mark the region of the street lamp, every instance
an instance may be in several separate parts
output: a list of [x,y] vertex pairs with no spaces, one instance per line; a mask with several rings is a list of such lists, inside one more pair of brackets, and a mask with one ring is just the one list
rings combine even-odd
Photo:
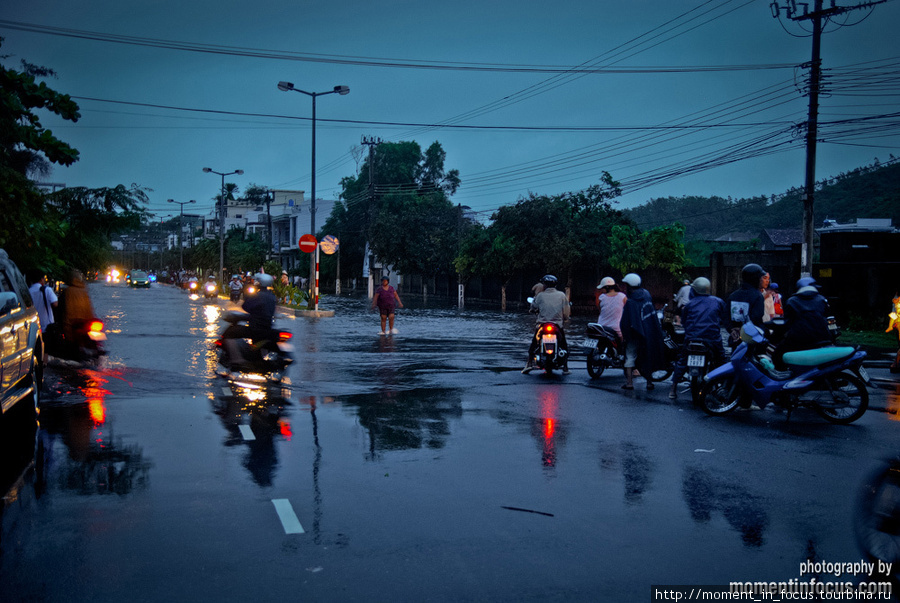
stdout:
[[219,172],[207,167],[203,167],[203,172],[217,174],[221,176],[221,193],[219,217],[220,260],[219,269],[219,279],[224,287],[224,230],[225,196],[225,176],[236,174],[241,176],[244,172],[240,169],[225,173]]
[[180,251],[180,270],[183,270],[183,244],[182,240],[183,232],[183,206],[186,204],[195,203],[195,200],[190,200],[186,202],[178,202],[172,199],[166,200],[170,203],[176,203],[180,205],[180,223],[179,227],[180,229],[178,239],[178,243]]
[[[336,93],[342,95],[349,94],[349,86],[335,86],[332,90],[325,92],[309,92],[296,88],[292,82],[279,81],[277,86],[280,91],[295,91],[306,95],[312,98],[312,115],[311,122],[312,126],[311,183],[311,201],[310,205],[311,219],[311,235],[316,236],[315,220],[316,204],[316,97]],[[310,268],[310,298],[313,302],[313,309],[318,311],[318,259],[319,249],[317,245],[314,255],[311,255]]]

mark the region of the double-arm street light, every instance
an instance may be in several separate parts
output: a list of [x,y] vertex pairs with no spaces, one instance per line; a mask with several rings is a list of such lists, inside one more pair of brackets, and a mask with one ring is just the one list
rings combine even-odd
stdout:
[[236,174],[241,176],[244,172],[240,169],[230,172],[224,173],[213,170],[208,167],[204,167],[202,172],[217,174],[221,176],[221,194],[219,214],[219,228],[220,250],[220,256],[219,273],[218,277],[223,287],[225,282],[224,277],[224,229],[225,207],[225,176]]
[[[316,97],[334,93],[345,95],[349,93],[349,86],[335,86],[332,90],[325,92],[309,92],[296,88],[292,82],[281,81],[276,85],[280,91],[296,91],[312,98],[312,115],[311,122],[312,126],[311,183],[310,207],[311,217],[311,235],[316,236],[315,218],[316,210]],[[310,298],[313,302],[313,309],[318,310],[318,277],[317,270],[319,249],[317,245],[315,252],[311,254],[310,269]]]
[[183,235],[183,205],[188,204],[195,203],[195,200],[191,200],[184,202],[178,202],[172,199],[168,199],[168,203],[176,203],[180,205],[180,220],[179,229],[178,244],[180,252],[180,270],[183,270],[183,243],[182,239]]

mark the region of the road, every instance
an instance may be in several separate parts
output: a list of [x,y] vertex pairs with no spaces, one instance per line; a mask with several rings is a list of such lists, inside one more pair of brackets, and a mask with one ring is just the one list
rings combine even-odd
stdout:
[[[687,396],[672,402],[665,387],[623,393],[620,373],[592,381],[581,363],[573,362],[571,376],[520,375],[533,317],[421,307],[398,312],[396,336],[378,336],[378,317],[366,312],[366,300],[324,300],[336,317],[315,319],[281,316],[278,324],[293,331],[298,355],[280,395],[230,387],[218,376],[211,344],[223,327],[220,314],[230,303],[190,300],[183,292],[158,284],[147,290],[98,284],[89,288],[98,312],[106,321],[109,354],[99,369],[50,368],[37,432],[3,443],[5,500],[0,535],[0,600],[5,602],[310,601],[648,601],[651,585],[723,585],[733,581],[835,580],[829,573],[800,575],[804,561],[851,562],[863,559],[853,535],[854,501],[863,479],[885,457],[896,454],[900,422],[883,408],[898,406],[894,391],[872,390],[874,409],[852,426],[835,426],[804,410],[787,420],[775,410],[742,411],[712,418],[692,407]],[[568,329],[573,341],[585,319]]]

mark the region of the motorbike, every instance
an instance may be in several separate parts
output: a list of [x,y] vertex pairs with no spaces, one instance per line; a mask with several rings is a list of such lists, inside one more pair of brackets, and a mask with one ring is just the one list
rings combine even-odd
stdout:
[[208,299],[217,297],[218,290],[218,286],[215,282],[209,281],[204,285],[203,290],[204,298]]
[[754,402],[762,409],[770,402],[787,410],[788,420],[794,409],[801,407],[811,408],[828,421],[839,424],[849,424],[861,417],[868,407],[869,396],[866,384],[871,381],[862,364],[867,352],[848,346],[832,346],[785,353],[783,359],[789,370],[780,371],[776,369],[768,353],[768,342],[760,329],[751,323],[746,323],[741,330],[741,342],[732,353],[730,361],[708,373],[700,393],[701,405],[708,414],[718,415],[730,412],[739,404],[747,408]]
[[695,403],[699,403],[701,399],[701,392],[705,377],[712,367],[715,360],[716,354],[711,345],[705,341],[699,340],[691,340],[686,342],[684,351],[686,368],[685,377],[689,380],[692,399]]
[[74,326],[74,335],[71,340],[66,337],[59,325],[54,323],[47,331],[45,335],[46,351],[48,355],[59,359],[80,362],[92,362],[106,354],[104,343],[107,338],[104,332],[104,323],[98,319],[77,321]]
[[230,302],[236,303],[240,300],[242,292],[242,287],[230,287]]
[[560,329],[555,323],[542,323],[539,326],[535,336],[540,342],[538,347],[532,359],[531,359],[533,366],[544,371],[549,374],[555,369],[563,369],[567,366],[568,350],[562,346],[558,338]]
[[[241,371],[264,377],[268,380],[276,383],[280,382],[287,367],[293,362],[291,339],[292,335],[289,331],[272,328],[264,338],[252,340],[246,339],[237,340],[241,353],[247,364],[246,370]],[[218,363],[230,371],[232,364],[227,350],[221,336],[214,344],[218,353]],[[224,313],[223,319],[232,324],[237,324],[249,322],[250,315],[245,312],[233,311]],[[226,376],[231,376],[234,372],[230,372]]]
[[859,547],[871,561],[880,560],[879,568],[889,564],[892,570],[888,577],[896,584],[900,574],[900,457],[894,457],[881,464],[862,484],[856,503],[854,519],[854,530]]
[[[588,373],[592,379],[599,379],[606,369],[624,369],[625,359],[625,345],[614,330],[597,323],[588,323],[586,333],[586,338],[583,345],[586,349],[587,369]],[[665,367],[652,373],[651,377],[653,381],[663,381],[671,375],[678,352],[678,347],[670,331],[664,327],[663,335]]]

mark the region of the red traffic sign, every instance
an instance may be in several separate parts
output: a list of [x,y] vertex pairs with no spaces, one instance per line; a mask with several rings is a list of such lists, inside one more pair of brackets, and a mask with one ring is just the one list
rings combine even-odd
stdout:
[[310,234],[303,234],[299,240],[298,245],[301,251],[308,253],[312,252],[317,248],[318,242],[314,235]]

